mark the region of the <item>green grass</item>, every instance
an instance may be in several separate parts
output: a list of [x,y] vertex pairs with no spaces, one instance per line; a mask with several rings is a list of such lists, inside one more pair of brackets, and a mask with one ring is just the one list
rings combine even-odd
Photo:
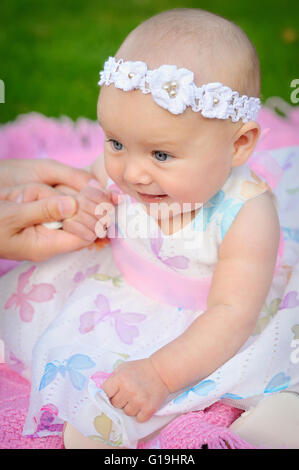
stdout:
[[[290,81],[299,77],[298,60],[298,31],[299,3],[294,0],[216,0],[78,0],[0,0],[0,78],[5,82],[5,103],[0,105],[0,123],[13,120],[17,115],[33,111],[42,113],[47,116],[67,115],[73,119],[83,116],[96,120],[96,102],[98,94],[98,73],[107,57],[114,54],[121,42],[132,29],[143,20],[160,11],[176,7],[199,7],[222,15],[234,21],[243,28],[255,45],[260,57],[262,73],[262,102],[271,96],[280,96],[290,104]],[[285,29],[290,29],[297,38],[284,39]]]

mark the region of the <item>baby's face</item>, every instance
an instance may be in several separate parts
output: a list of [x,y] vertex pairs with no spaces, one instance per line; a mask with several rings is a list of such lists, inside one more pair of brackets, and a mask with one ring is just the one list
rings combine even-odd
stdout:
[[112,86],[102,88],[98,104],[98,118],[105,135],[104,153],[106,170],[111,179],[126,193],[146,205],[154,202],[179,203],[193,203],[203,203],[209,200],[223,185],[230,173],[232,165],[233,135],[236,129],[230,121],[203,118],[203,116],[188,109],[183,114],[174,115],[157,105],[150,95],[145,95],[140,91],[125,92]]

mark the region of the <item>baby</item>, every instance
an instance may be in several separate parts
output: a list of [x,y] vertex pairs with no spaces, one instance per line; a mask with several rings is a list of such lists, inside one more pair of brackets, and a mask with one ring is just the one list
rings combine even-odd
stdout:
[[[202,10],[179,9],[164,12],[144,22],[129,34],[114,57],[107,61],[101,74],[98,118],[105,135],[104,153],[91,168],[103,189],[122,193],[122,202],[107,220],[109,242],[99,252],[86,248],[72,254],[60,255],[39,265],[25,263],[1,279],[1,330],[6,344],[8,361],[18,366],[23,375],[30,374],[32,383],[31,402],[23,433],[44,436],[63,426],[66,447],[109,448],[135,448],[180,414],[204,408],[221,399],[244,410],[258,403],[268,394],[295,386],[299,381],[298,367],[290,362],[291,344],[297,320],[294,309],[264,320],[263,305],[283,296],[288,279],[286,272],[279,266],[280,226],[273,196],[268,185],[257,177],[246,164],[255,148],[261,130],[256,120],[260,104],[260,70],[256,50],[243,31],[230,21]],[[50,413],[55,428],[40,425],[44,413]],[[106,227],[102,220],[97,231],[100,238],[106,236]],[[24,315],[28,304],[33,311],[29,322]],[[108,207],[101,205],[97,212],[102,216]]]

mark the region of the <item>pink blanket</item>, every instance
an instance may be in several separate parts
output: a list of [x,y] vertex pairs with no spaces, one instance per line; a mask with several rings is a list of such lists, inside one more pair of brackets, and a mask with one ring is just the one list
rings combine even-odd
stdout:
[[[0,126],[0,158],[51,158],[78,168],[89,165],[103,150],[103,133],[97,123],[86,119],[80,119],[75,123],[68,118],[52,119],[36,113],[19,116],[16,121]],[[243,412],[217,402],[206,410],[195,413],[188,413],[169,425],[161,434],[159,442],[164,442],[164,448],[199,448],[206,443],[210,448],[227,448],[226,444],[234,448],[250,448],[251,446],[238,439],[227,428]],[[5,449],[27,448],[58,449],[63,448],[62,438],[58,436],[50,436],[42,438],[22,436],[22,429],[29,403],[30,383],[7,368],[6,364],[0,364],[0,448]],[[267,179],[273,189],[280,179],[279,168],[274,166],[269,150],[299,145],[299,107],[291,109],[287,118],[280,117],[272,110],[264,107],[259,114],[259,121],[262,131],[257,147],[249,162],[254,171]],[[0,260],[0,276],[17,264],[13,261]],[[179,426],[180,432],[176,432]]]

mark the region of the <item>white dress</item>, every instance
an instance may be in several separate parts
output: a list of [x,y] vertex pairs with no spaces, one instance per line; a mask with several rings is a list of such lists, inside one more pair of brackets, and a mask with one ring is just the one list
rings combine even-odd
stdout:
[[294,387],[299,381],[299,357],[295,347],[299,342],[299,302],[297,298],[299,282],[299,222],[291,199],[298,196],[287,192],[298,183],[287,175],[276,189],[276,196],[282,200],[280,211],[284,240],[284,252],[280,251],[276,273],[254,332],[234,357],[198,384],[171,395],[150,420],[142,424],[112,406],[101,388],[103,382],[120,362],[145,358],[181,334],[204,310],[212,274],[217,262],[218,248],[233,221],[245,202],[270,188],[246,166],[234,168],[222,188],[180,232],[167,236],[161,231],[154,219],[148,216],[142,205],[128,196],[118,208],[117,224],[110,227],[111,243],[107,243],[99,250],[96,245],[76,252],[57,256],[45,262],[39,263],[24,262],[0,279],[0,335],[5,341],[7,363],[32,382],[30,405],[23,433],[38,436],[60,433],[63,421],[69,422],[84,435],[117,446],[136,448],[138,441],[156,431],[182,413],[205,408],[218,400],[226,400],[229,404],[245,409],[272,393]]

